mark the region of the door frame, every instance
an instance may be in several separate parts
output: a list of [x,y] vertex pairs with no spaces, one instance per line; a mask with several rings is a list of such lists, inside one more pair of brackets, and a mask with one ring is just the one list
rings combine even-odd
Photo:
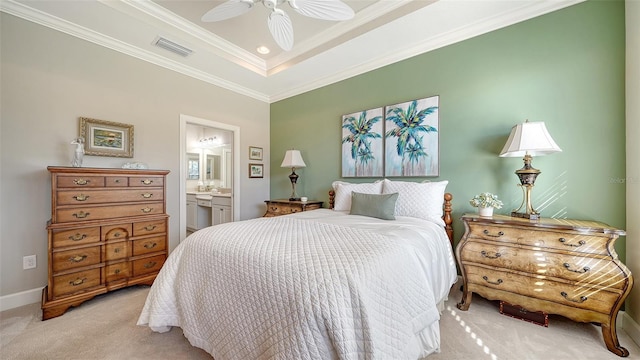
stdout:
[[180,214],[179,223],[180,243],[186,238],[186,179],[187,175],[186,164],[186,151],[187,147],[186,140],[186,130],[187,124],[190,124],[226,130],[233,132],[232,193],[232,205],[233,221],[239,220],[240,214],[240,129],[238,126],[227,124],[183,114],[180,114],[180,128],[179,132],[180,160],[179,202]]

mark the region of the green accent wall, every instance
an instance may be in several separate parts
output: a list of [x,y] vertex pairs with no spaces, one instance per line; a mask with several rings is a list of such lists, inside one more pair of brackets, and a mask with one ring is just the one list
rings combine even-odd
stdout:
[[[312,91],[274,103],[270,108],[271,131],[270,198],[288,198],[290,194],[289,170],[279,167],[285,152],[292,147],[301,151],[307,167],[296,171],[300,176],[297,191],[300,196],[327,201],[331,182],[341,178],[341,117],[345,114],[436,95],[440,96],[439,122],[440,175],[430,180],[449,180],[448,191],[453,194],[456,242],[465,231],[459,219],[463,213],[475,211],[467,201],[478,193],[488,191],[498,194],[506,205],[495,213],[507,214],[520,205],[522,194],[514,171],[523,166],[522,158],[498,158],[512,126],[526,120],[543,121],[563,152],[534,158],[532,164],[542,171],[533,190],[533,206],[546,217],[598,220],[625,229],[625,26],[624,1],[588,1],[439,49]],[[619,254],[624,260],[624,238],[615,245]],[[372,178],[342,179],[353,182],[370,182]],[[410,178],[412,182],[427,178]]]

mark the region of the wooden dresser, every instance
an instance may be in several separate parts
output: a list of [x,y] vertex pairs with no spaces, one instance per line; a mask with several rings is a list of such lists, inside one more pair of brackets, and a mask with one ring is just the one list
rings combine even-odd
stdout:
[[321,208],[323,203],[322,201],[318,201],[310,200],[305,202],[299,201],[292,201],[283,199],[281,200],[266,200],[267,210],[263,217],[271,217],[285,215],[294,213],[299,212],[312,210]]
[[467,214],[462,217],[466,232],[456,248],[456,254],[464,282],[462,301],[457,305],[460,310],[468,310],[474,292],[490,300],[502,300],[529,310],[561,315],[576,321],[600,323],[604,340],[608,349],[619,356],[628,356],[628,351],[619,344],[616,332],[616,316],[633,285],[633,279],[630,272],[624,264],[620,262],[614,248],[614,241],[625,232],[599,222],[559,219],[542,219],[531,221],[526,219],[497,215],[487,218]]
[[47,167],[51,175],[52,196],[51,219],[48,223],[48,285],[43,289],[42,300],[43,320],[62,315],[70,306],[77,306],[97,295],[136,284],[152,284],[167,256],[168,218],[165,199],[165,181],[168,170],[134,170],[62,167]]

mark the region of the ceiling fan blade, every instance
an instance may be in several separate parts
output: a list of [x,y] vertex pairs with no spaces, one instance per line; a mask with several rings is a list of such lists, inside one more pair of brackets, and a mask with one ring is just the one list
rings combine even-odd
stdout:
[[274,8],[268,19],[268,27],[275,41],[283,50],[287,51],[291,50],[294,42],[293,29],[291,21],[288,15],[280,9]]
[[254,4],[254,0],[230,0],[217,6],[210,10],[202,16],[201,21],[206,22],[215,22],[224,20],[247,13],[249,11],[250,11]]
[[294,10],[303,15],[314,18],[325,20],[331,20],[338,21],[350,19],[354,17],[354,13],[353,9],[343,2],[339,0],[288,0],[290,6],[294,8]]

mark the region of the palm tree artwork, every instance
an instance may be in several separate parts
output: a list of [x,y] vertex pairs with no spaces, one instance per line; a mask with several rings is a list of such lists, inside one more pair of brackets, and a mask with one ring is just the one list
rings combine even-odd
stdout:
[[342,116],[342,177],[379,177],[383,175],[383,143],[382,139],[383,127],[383,108],[376,108]]
[[439,156],[438,149],[439,96],[432,97],[394,105],[387,107],[385,121],[385,145],[386,151],[385,176],[438,176],[438,160]]

